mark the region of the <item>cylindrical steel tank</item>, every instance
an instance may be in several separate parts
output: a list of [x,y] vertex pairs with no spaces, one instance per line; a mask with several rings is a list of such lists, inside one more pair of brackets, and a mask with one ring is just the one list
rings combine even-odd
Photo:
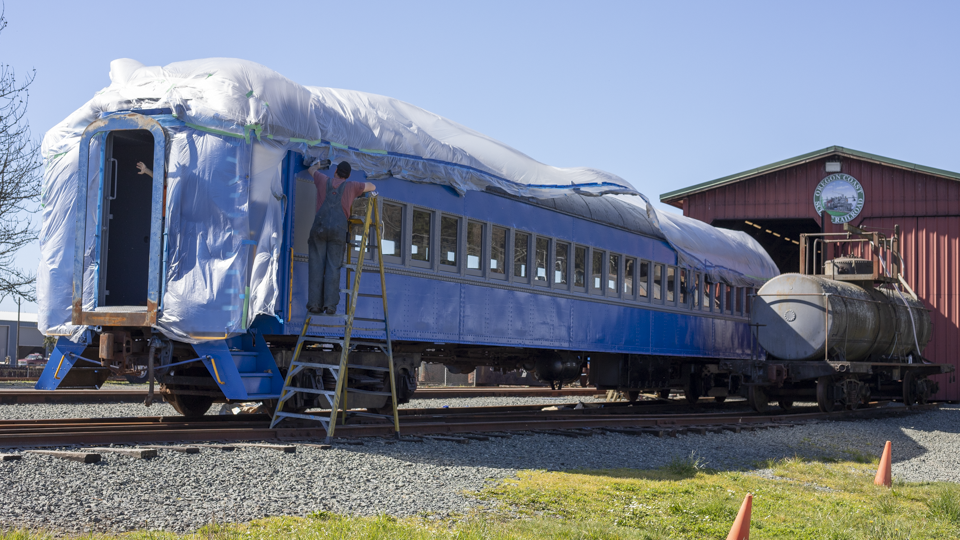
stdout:
[[928,312],[919,301],[913,299],[907,293],[899,294],[896,290],[867,288],[851,283],[798,274],[784,274],[769,281],[759,290],[752,307],[751,320],[758,325],[759,343],[773,357],[786,360],[808,360],[825,359],[825,349],[829,347],[831,360],[842,358],[848,361],[864,360],[874,356],[904,356],[921,352],[931,338],[931,320]]

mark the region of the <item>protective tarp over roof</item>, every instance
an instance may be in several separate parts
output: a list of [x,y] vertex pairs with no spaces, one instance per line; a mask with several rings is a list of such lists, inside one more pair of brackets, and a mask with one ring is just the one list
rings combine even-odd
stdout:
[[[496,191],[666,240],[677,249],[682,264],[732,284],[756,286],[777,274],[774,264],[756,243],[685,218],[660,220],[648,200],[623,178],[594,168],[552,168],[474,130],[392,98],[353,91],[302,86],[257,63],[234,59],[205,59],[148,67],[128,58],[111,62],[111,85],[47,133],[43,141],[44,175],[41,256],[38,275],[39,327],[45,333],[81,337],[83,329],[70,325],[78,192],[86,188],[88,202],[100,198],[98,155],[106,143],[102,137],[91,140],[88,186],[79,186],[79,145],[83,132],[93,121],[116,111],[170,110],[163,124],[167,139],[166,169],[167,263],[162,281],[160,330],[169,337],[192,342],[243,332],[257,315],[275,316],[278,294],[277,273],[286,197],[282,190],[281,161],[290,150],[314,159],[346,160],[372,179],[390,177],[449,186],[462,194],[473,189]],[[99,269],[95,236],[101,216],[88,209],[83,266],[83,310],[96,310]],[[631,200],[635,207],[617,200],[620,196]]]
[[637,193],[633,185],[612,173],[584,167],[560,168],[542,164],[509,146],[452,121],[393,98],[349,90],[302,86],[257,63],[238,59],[218,58],[173,63],[163,67],[148,67],[128,58],[111,62],[111,85],[98,93],[90,102],[48,133],[44,140],[44,156],[52,156],[67,151],[74,136],[102,112],[129,109],[170,108],[186,124],[237,136],[265,138],[285,144],[289,143],[314,156],[332,159],[346,158],[374,179],[388,175],[409,180],[449,185],[461,193],[494,185],[512,194],[542,198],[562,196],[573,190],[594,194],[615,193]]

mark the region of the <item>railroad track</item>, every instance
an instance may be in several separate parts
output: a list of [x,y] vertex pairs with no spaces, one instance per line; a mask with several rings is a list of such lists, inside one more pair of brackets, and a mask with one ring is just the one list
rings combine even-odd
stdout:
[[[99,390],[63,390],[47,391],[28,389],[8,389],[0,390],[0,404],[27,404],[46,403],[50,404],[85,403],[130,403],[143,402],[147,394],[146,389],[115,389],[108,388]],[[571,388],[559,390],[551,390],[547,388],[525,387],[446,387],[442,388],[421,388],[415,392],[414,399],[452,399],[474,397],[584,397],[605,394],[593,388]]]
[[[439,436],[451,439],[480,439],[513,433],[543,433],[571,436],[586,436],[602,431],[641,435],[674,436],[681,434],[762,429],[787,426],[814,421],[872,418],[937,409],[936,404],[907,407],[869,407],[857,410],[826,413],[810,410],[764,415],[742,411],[702,411],[671,413],[664,410],[670,405],[651,405],[629,407],[621,405],[579,409],[542,410],[542,406],[518,406],[447,409],[401,409],[401,434],[407,438]],[[0,448],[120,444],[226,442],[275,440],[284,441],[322,441],[327,434],[316,424],[292,424],[270,429],[267,415],[207,416],[195,419],[179,417],[154,417],[30,420],[0,420]],[[352,441],[366,437],[390,437],[393,425],[380,423],[338,425],[334,441]]]

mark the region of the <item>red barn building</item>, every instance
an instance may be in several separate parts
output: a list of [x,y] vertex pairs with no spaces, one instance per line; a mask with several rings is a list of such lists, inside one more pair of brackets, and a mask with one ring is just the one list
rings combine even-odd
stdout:
[[[835,146],[827,148],[733,175],[663,194],[659,200],[683,210],[684,215],[721,227],[748,232],[765,247],[782,272],[797,272],[800,264],[798,242],[800,233],[843,232],[843,222],[892,237],[895,225],[900,225],[905,279],[930,311],[933,327],[933,337],[923,355],[936,363],[958,364],[960,344],[960,174]],[[956,373],[933,377],[940,383],[938,399],[959,400],[960,390]],[[823,220],[817,208],[827,211]]]

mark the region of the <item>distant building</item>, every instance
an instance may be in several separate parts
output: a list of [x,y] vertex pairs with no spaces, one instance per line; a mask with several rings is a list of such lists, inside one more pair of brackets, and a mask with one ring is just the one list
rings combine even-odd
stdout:
[[20,313],[20,329],[19,352],[15,350],[17,346],[17,312],[0,311],[0,366],[4,363],[6,357],[10,358],[14,364],[18,358],[24,358],[29,354],[35,352],[45,354],[43,347],[44,336],[37,330],[37,313]]
[[[892,236],[896,225],[900,227],[905,279],[930,311],[933,324],[933,339],[923,353],[932,361],[960,366],[960,308],[960,173],[919,165],[838,146],[834,146],[733,175],[662,194],[661,202],[680,208],[685,215],[719,227],[743,231],[754,237],[768,252],[783,273],[799,271],[798,240],[803,233],[840,233],[845,223]],[[831,194],[823,202],[824,216],[818,214],[816,207],[821,188],[833,178],[860,187],[855,196]],[[953,373],[934,377],[939,383],[938,399],[960,400],[960,377]]]

